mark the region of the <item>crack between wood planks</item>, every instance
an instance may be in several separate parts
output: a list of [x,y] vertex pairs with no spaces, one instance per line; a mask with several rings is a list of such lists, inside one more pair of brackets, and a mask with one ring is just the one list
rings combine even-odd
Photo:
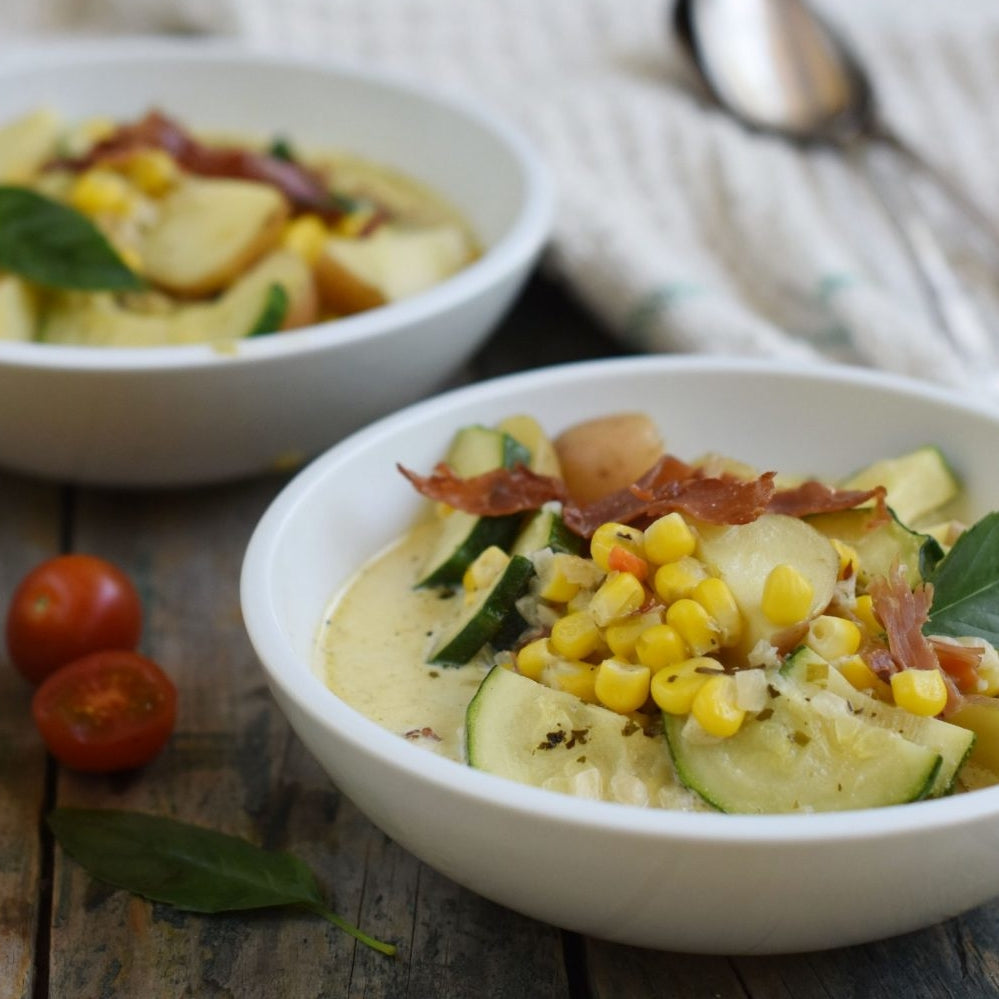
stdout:
[[567,981],[569,999],[594,999],[589,983],[586,966],[586,946],[583,938],[580,934],[565,930],[561,930],[561,936],[563,959]]
[[55,803],[57,766],[52,757],[48,756],[46,760],[44,789],[39,817],[40,869],[38,906],[34,946],[35,964],[35,978],[32,993],[33,999],[47,999],[49,994],[51,933],[54,903],[54,860],[55,840],[46,822],[46,817]]

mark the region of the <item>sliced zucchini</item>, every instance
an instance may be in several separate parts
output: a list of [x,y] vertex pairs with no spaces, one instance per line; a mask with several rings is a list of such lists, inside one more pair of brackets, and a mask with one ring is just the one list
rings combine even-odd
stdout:
[[534,569],[530,560],[522,555],[514,555],[491,586],[482,590],[472,604],[462,607],[457,619],[440,637],[428,659],[429,663],[446,666],[460,666],[472,659],[480,649],[494,638],[506,618],[515,608],[516,601],[526,590]]
[[973,732],[933,717],[920,717],[896,706],[878,700],[854,688],[836,668],[807,646],[803,646],[790,655],[781,670],[781,674],[801,684],[812,684],[842,698],[847,703],[854,714],[920,745],[927,747],[941,756],[941,766],[928,796],[935,797],[947,794],[952,790],[958,773],[974,748],[975,736]]
[[828,538],[843,541],[856,551],[860,562],[859,579],[863,583],[876,576],[887,576],[894,562],[898,561],[905,569],[908,583],[913,586],[925,579],[945,553],[936,538],[909,529],[893,514],[890,521],[872,525],[875,515],[874,509],[868,507],[808,516],[807,522]]
[[787,677],[771,675],[766,708],[744,722],[738,733],[728,738],[715,740],[691,735],[684,716],[664,715],[665,731],[676,770],[683,783],[721,811],[762,814],[833,811],[884,806],[922,799],[931,791],[942,761],[938,754],[860,716],[853,715],[844,700],[817,690],[814,694]]
[[815,616],[827,606],[833,595],[838,575],[839,558],[829,539],[800,519],[784,515],[765,515],[748,524],[719,527],[704,525],[699,531],[699,554],[727,583],[744,619],[743,635],[738,648],[747,653],[759,640],[768,640],[783,627],[772,622],[760,610],[764,585],[771,570],[779,564],[792,565],[811,584],[813,596],[807,618]]
[[[453,511],[443,520],[440,538],[430,555],[416,585],[420,587],[457,585],[469,565],[486,548],[493,545],[508,550],[521,524],[521,516],[483,517],[461,511]],[[528,464],[530,456],[524,447],[510,435],[494,429],[473,425],[461,429],[457,432],[444,460],[459,477],[469,478],[503,467],[510,468],[517,464]]]
[[561,466],[552,441],[533,417],[527,415],[519,414],[501,420],[497,425],[498,429],[512,436],[526,448],[530,455],[529,468],[536,473],[557,478],[562,478]]
[[887,490],[887,502],[903,524],[910,525],[954,499],[961,489],[955,475],[938,447],[927,445],[895,458],[880,460],[859,471],[842,483],[843,488],[866,490],[882,484]]
[[970,701],[950,717],[950,723],[972,732],[975,738],[970,760],[974,763],[987,769],[999,776],[999,701],[981,701]]
[[658,804],[662,790],[677,788],[663,736],[648,734],[628,718],[599,706],[586,703],[568,692],[555,690],[502,667],[495,667],[486,675],[466,712],[466,760],[473,767],[526,784],[575,795],[636,804]]
[[570,531],[559,514],[553,510],[542,509],[531,515],[525,525],[516,536],[511,551],[515,553],[527,555],[547,548],[553,551],[577,555],[582,554],[586,546],[582,538]]

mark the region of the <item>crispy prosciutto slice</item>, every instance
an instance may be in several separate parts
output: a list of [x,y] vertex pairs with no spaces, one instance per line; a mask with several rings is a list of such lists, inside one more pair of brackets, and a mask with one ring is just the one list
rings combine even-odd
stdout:
[[122,161],[138,149],[157,148],[168,153],[186,171],[203,176],[239,178],[267,183],[279,188],[297,210],[317,212],[330,219],[343,215],[331,196],[326,182],[321,176],[297,163],[266,154],[238,147],[218,147],[203,145],[177,123],[158,111],[152,111],[136,123],[119,126],[110,136],[94,145],[90,151],[81,157],[56,159],[47,166],[80,171],[98,163]]
[[474,477],[462,478],[456,475],[446,463],[438,463],[430,476],[423,477],[399,464],[397,468],[422,495],[478,516],[501,516],[538,509],[545,503],[553,500],[564,501],[567,495],[561,479],[536,474],[521,464],[511,469],[499,468]]
[[872,519],[869,526],[873,527],[890,519],[885,501],[886,491],[882,485],[868,490],[842,490],[811,480],[792,488],[777,491],[768,504],[767,512],[785,514],[797,517],[852,509],[874,499],[877,513]]
[[[884,626],[892,665],[891,672],[909,668],[940,670],[947,687],[948,699],[944,714],[952,713],[962,702],[962,695],[953,677],[942,667],[933,643],[923,634],[922,628],[927,620],[932,601],[933,589],[931,584],[924,583],[911,590],[904,569],[896,562],[887,576],[873,578],[869,588],[875,613]],[[885,664],[883,659],[879,662],[883,671]]]

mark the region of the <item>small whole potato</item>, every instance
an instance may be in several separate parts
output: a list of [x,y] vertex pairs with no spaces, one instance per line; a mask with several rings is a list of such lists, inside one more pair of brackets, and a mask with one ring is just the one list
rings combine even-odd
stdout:
[[590,503],[616,490],[627,487],[649,470],[663,454],[663,443],[656,425],[647,415],[640,413],[620,413],[592,419],[569,427],[558,436],[554,443],[569,494],[578,504]]

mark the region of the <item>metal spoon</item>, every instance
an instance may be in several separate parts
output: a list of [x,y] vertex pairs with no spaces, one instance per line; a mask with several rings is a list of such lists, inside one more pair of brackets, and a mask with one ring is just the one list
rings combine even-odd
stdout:
[[[874,140],[888,147],[932,179],[998,250],[999,240],[986,218],[960,190],[909,147],[878,118],[872,87],[866,73],[840,37],[801,0],[675,0],[672,13],[673,30],[685,47],[706,88],[719,105],[751,128],[775,133],[798,142],[822,142],[836,145],[857,156],[866,141]],[[960,288],[960,283],[914,202],[902,206],[897,187],[874,171],[873,178],[882,197],[895,209],[893,214],[930,291],[936,313],[956,348],[975,364],[995,361],[995,345]]]

